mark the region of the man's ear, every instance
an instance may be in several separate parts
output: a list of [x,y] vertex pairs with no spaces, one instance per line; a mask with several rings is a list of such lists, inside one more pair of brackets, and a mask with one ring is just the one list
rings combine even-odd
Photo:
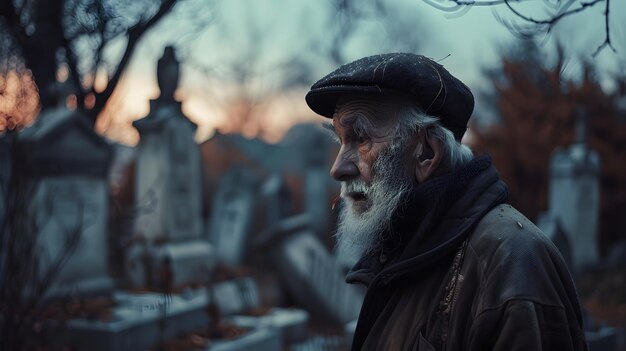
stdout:
[[439,167],[443,156],[443,150],[440,140],[431,136],[427,128],[419,128],[418,135],[419,143],[416,148],[415,161],[415,176],[419,184],[431,178],[435,174]]

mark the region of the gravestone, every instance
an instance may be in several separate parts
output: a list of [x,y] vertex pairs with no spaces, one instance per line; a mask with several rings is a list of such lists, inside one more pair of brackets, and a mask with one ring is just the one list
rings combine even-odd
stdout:
[[173,95],[178,82],[179,63],[175,59],[173,49],[168,46],[158,65],[159,86],[162,92],[158,99],[150,101],[150,113],[145,117],[133,122],[133,126],[139,131],[140,139],[137,149],[135,196],[140,207],[144,201],[153,197],[155,204],[153,210],[137,218],[135,225],[135,233],[149,240],[170,240],[175,241],[200,238],[203,231],[201,216],[202,208],[202,177],[200,151],[194,140],[196,125],[182,113],[181,103],[175,100]]
[[336,152],[336,144],[322,127],[314,123],[299,123],[290,128],[281,143],[283,150],[287,157],[282,157],[290,162],[282,167],[289,168],[295,168],[302,175],[304,182],[303,192],[304,204],[304,210],[313,220],[311,224],[314,231],[321,238],[326,238],[332,230],[333,220],[331,205],[332,200],[330,195],[333,190],[338,188],[338,184],[329,175],[329,171]]
[[203,231],[202,211],[203,201],[201,160],[199,147],[194,140],[196,125],[182,113],[181,103],[175,100],[174,95],[179,79],[180,67],[172,47],[166,47],[163,57],[158,61],[157,74],[161,95],[155,100],[150,101],[150,113],[145,117],[132,123],[140,135],[136,160],[135,196],[136,206],[145,210],[135,219],[133,232],[138,244],[128,250],[126,261],[127,281],[131,287],[143,287],[148,286],[174,288],[189,284],[205,284],[215,263],[215,255],[212,246],[202,237]]
[[359,313],[363,298],[363,293],[354,286],[346,284],[338,264],[319,239],[310,228],[310,217],[305,214],[283,219],[280,223],[264,232],[254,243],[260,247],[269,249],[269,257],[282,277],[288,291],[294,300],[300,305],[305,307],[313,316],[326,321],[343,325],[357,318]]
[[260,295],[259,288],[255,280],[249,277],[245,277],[221,282],[211,286],[211,297],[212,301],[218,308],[221,316],[229,316],[235,314],[248,312],[259,307],[260,303]]
[[558,217],[554,217],[549,213],[544,213],[539,218],[537,225],[540,230],[547,235],[559,250],[565,262],[570,270],[572,269],[572,256],[570,239],[563,229]]
[[598,226],[600,189],[599,185],[600,169],[600,160],[598,154],[586,146],[586,117],[579,111],[577,125],[577,142],[564,150],[557,149],[551,158],[551,174],[549,196],[549,211],[551,216],[558,218],[571,242],[573,270],[577,271],[598,263],[597,230]]
[[209,235],[210,241],[215,247],[220,260],[231,265],[241,264],[244,258],[248,237],[252,229],[256,207],[258,183],[256,176],[245,167],[236,166],[225,173],[220,179],[218,190],[213,201],[213,212],[210,218],[210,228]]
[[108,273],[107,236],[108,210],[108,184],[107,177],[113,151],[111,145],[95,133],[88,117],[78,112],[62,108],[42,112],[35,124],[21,132],[17,137],[16,173],[25,180],[30,190],[22,195],[28,197],[27,221],[31,221],[36,232],[35,253],[37,261],[36,265],[40,278],[55,270],[54,266],[62,262],[50,285],[47,296],[53,297],[71,294],[91,294],[111,290],[114,284]]

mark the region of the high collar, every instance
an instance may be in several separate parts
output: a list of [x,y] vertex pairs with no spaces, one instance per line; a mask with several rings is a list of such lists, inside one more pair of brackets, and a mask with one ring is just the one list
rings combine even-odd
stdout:
[[434,261],[452,253],[465,239],[475,224],[485,213],[496,205],[505,201],[507,194],[506,185],[501,181],[488,155],[477,157],[465,165],[451,172],[415,186],[408,194],[392,218],[390,229],[382,235],[383,240],[357,263],[348,274],[346,280],[351,283],[357,282],[369,285],[376,275],[384,273],[385,279],[391,279],[424,267],[424,263]]

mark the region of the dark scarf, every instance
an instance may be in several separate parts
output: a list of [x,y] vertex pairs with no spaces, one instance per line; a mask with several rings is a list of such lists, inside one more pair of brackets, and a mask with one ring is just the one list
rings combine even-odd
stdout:
[[[501,183],[495,198],[485,207],[485,211],[504,201],[507,195],[506,186],[500,181],[488,155],[483,155],[476,158],[454,171],[419,184],[410,191],[392,217],[390,227],[382,236],[381,242],[355,265],[347,276],[347,282],[359,282],[368,285],[376,275],[386,267],[395,266],[405,271],[407,267],[402,267],[402,262],[418,256],[428,250],[441,244],[453,245],[459,240],[454,240],[449,244],[440,242],[451,238],[445,237],[435,237],[432,232],[446,215],[457,215],[449,211],[461,197],[466,196],[466,191],[468,187],[479,175],[489,173],[485,183]],[[451,253],[455,248],[451,248],[444,251]],[[480,192],[485,189],[475,189]]]

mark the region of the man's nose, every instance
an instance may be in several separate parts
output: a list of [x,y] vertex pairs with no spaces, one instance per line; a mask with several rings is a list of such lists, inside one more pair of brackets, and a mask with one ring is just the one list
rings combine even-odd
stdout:
[[349,159],[345,157],[344,153],[340,151],[330,171],[330,175],[337,181],[347,181],[359,175],[359,171],[354,161]]

